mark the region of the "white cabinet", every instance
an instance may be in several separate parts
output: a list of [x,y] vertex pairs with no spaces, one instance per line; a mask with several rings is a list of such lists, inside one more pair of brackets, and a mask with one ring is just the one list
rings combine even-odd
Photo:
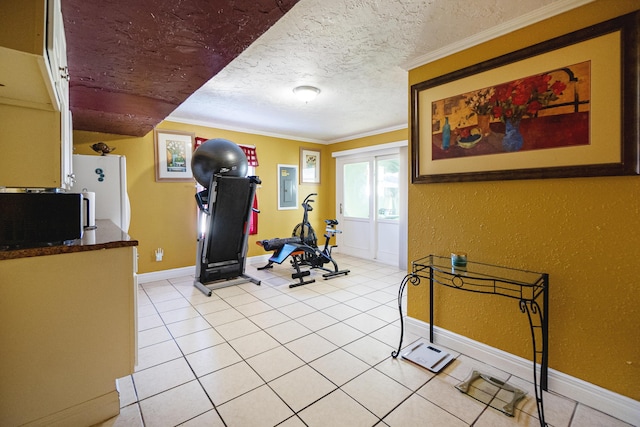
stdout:
[[61,120],[61,168],[60,172],[62,184],[61,187],[67,190],[71,190],[74,183],[74,179],[72,157],[73,153],[72,130],[72,116],[71,112],[68,108],[62,113]]
[[69,76],[66,53],[66,42],[60,0],[0,1],[0,111],[0,141],[4,154],[0,159],[0,187],[71,188],[72,170],[72,128],[69,110]]
[[61,147],[60,170],[62,183],[61,187],[69,190],[73,187],[72,152],[73,147],[72,138],[72,119],[69,102],[69,75],[66,52],[66,41],[62,16],[60,8],[59,0],[49,0],[49,16],[53,18],[53,27],[49,29],[52,31],[53,49],[49,53],[50,62],[54,75],[54,79],[55,91],[59,102],[61,118],[61,130],[60,134],[61,142]]
[[66,56],[66,45],[63,22],[59,0],[26,0],[20,1],[4,1],[0,3],[0,85],[0,103],[32,108],[59,111],[68,105],[68,72]]
[[59,110],[64,111],[68,109],[69,105],[69,74],[66,50],[66,42],[63,19],[61,11],[60,0],[48,0],[47,37],[47,52],[56,96],[58,100]]

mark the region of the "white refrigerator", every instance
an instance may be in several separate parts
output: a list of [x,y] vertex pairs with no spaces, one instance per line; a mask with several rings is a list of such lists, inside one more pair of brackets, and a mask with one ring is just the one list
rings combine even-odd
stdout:
[[95,219],[106,219],[110,220],[124,231],[128,232],[130,221],[130,205],[127,191],[126,168],[126,157],[119,155],[89,155],[73,154],[73,173],[76,178],[72,188],[73,192],[81,193],[86,192],[95,193]]

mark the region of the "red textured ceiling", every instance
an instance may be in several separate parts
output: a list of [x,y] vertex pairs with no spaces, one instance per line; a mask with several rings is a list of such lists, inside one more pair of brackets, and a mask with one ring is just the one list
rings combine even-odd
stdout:
[[74,129],[135,136],[144,136],[163,120],[188,97],[221,70],[296,4],[298,0],[107,0],[101,1],[61,0],[66,36],[70,79],[70,101]]

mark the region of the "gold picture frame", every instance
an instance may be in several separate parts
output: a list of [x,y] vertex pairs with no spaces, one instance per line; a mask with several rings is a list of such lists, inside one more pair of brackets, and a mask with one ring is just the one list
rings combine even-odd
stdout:
[[321,164],[321,151],[304,148],[300,147],[300,184],[320,184]]
[[161,129],[154,129],[154,146],[156,182],[189,182],[194,180],[191,168],[191,161],[194,144],[195,134],[191,132],[176,131]]
[[[638,119],[640,107],[638,88],[639,60],[633,49],[638,43],[637,13],[618,18],[441,76],[411,86],[411,115],[412,183],[426,183],[626,175],[640,175]],[[589,91],[585,98],[571,101],[587,121],[586,127],[576,145],[564,144],[547,148],[541,140],[535,149],[509,151],[504,144],[502,152],[478,149],[501,131],[482,130],[478,116],[470,108],[473,96],[490,94],[494,129],[502,122],[503,136],[507,133],[505,113],[499,114],[496,92],[504,85],[516,86],[533,78],[576,67],[582,67],[588,63]],[[536,109],[523,113],[530,124],[535,121],[538,127],[544,122]],[[561,131],[557,124],[542,133],[542,138],[553,136],[561,140],[564,136],[551,133]],[[559,112],[553,122],[568,122],[569,113]],[[540,103],[563,104],[554,94]],[[449,114],[456,121],[445,126],[443,118]],[[550,108],[558,105],[537,105],[536,107]],[[471,140],[480,140],[486,136],[476,147]],[[552,80],[546,88],[551,91]]]

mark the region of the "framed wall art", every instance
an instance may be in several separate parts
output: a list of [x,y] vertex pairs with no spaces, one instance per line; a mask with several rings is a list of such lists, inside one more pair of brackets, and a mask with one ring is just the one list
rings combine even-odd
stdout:
[[639,118],[638,59],[633,53],[633,46],[638,46],[638,32],[633,14],[619,18],[411,86],[411,115],[412,183],[424,183],[640,174],[638,122]]
[[298,182],[298,166],[293,165],[277,164],[278,182],[278,210],[284,210],[297,209],[298,205],[298,190],[297,186]]
[[320,184],[320,171],[321,151],[315,150],[300,148],[300,166],[301,170],[300,179],[300,184]]
[[190,181],[194,180],[191,169],[191,161],[194,144],[195,133],[160,129],[154,129],[155,160],[156,181],[161,182],[175,182]]

